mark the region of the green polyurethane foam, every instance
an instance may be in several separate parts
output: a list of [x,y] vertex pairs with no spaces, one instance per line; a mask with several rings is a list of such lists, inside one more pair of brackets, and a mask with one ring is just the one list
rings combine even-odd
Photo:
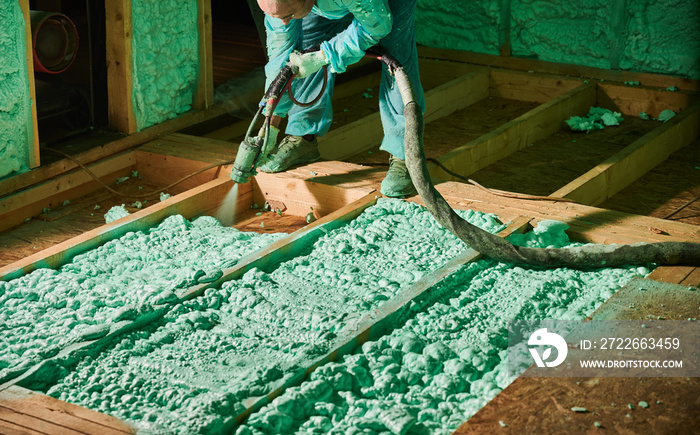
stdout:
[[140,130],[173,118],[191,109],[199,71],[198,28],[197,24],[198,12],[197,0],[133,0],[132,7],[133,35],[132,40],[133,59],[132,68],[133,85],[132,102],[138,130]]
[[[318,368],[302,386],[292,388],[256,413],[235,433],[239,435],[266,433],[325,433],[332,429],[341,433],[358,433],[367,428],[377,432],[450,434],[510,383],[506,358],[507,324],[514,319],[583,319],[632,278],[649,274],[647,268],[624,268],[584,272],[566,269],[548,270],[527,270],[487,259],[467,265],[430,291],[430,300],[414,307],[411,318],[388,335],[376,341],[367,342],[356,353]],[[511,242],[532,247],[560,247],[571,245],[564,231],[568,227],[560,222],[542,222],[532,233],[511,236]]]
[[27,67],[25,24],[22,11],[18,2],[11,0],[0,0],[0,68],[0,179],[28,170],[29,164],[30,147],[33,146],[33,137],[30,92]]
[[565,121],[573,131],[583,131],[587,133],[593,130],[600,130],[606,127],[619,125],[623,120],[622,115],[618,112],[614,112],[605,108],[591,107],[586,117],[579,117],[573,116]]
[[92,339],[97,331],[109,332],[100,326],[134,318],[149,311],[153,305],[163,304],[176,299],[174,291],[220,276],[223,269],[233,266],[243,256],[261,248],[284,236],[241,232],[235,229],[224,227],[211,217],[201,217],[191,222],[180,216],[171,216],[154,229],[129,233],[94,250],[75,256],[71,262],[58,269],[40,269],[17,279],[0,283],[0,381],[18,368],[30,366],[55,355],[69,343]]
[[556,2],[545,0],[524,0],[469,2],[453,0],[419,0],[416,15],[416,37],[419,44],[433,47],[493,54],[499,54],[500,45],[506,42],[503,36],[499,39],[499,29],[509,29],[510,47],[513,56],[538,59],[544,61],[645,72],[668,74],[700,79],[700,8],[700,2],[694,0],[627,1],[623,9],[617,10],[617,3],[601,0]]
[[[117,416],[148,432],[218,433],[234,426],[233,418],[252,402],[248,400],[267,394],[354,333],[363,316],[427,274],[442,266],[465,249],[464,244],[437,224],[425,208],[398,200],[381,200],[352,222],[319,238],[307,252],[266,273],[254,268],[241,278],[207,290],[203,296],[175,305],[161,320],[144,329],[126,335],[108,349],[83,357],[77,364],[60,368],[58,379],[46,387],[49,395]],[[326,428],[330,422],[344,428],[382,427],[397,433],[417,423],[436,433],[456,427],[507,384],[502,374],[503,323],[511,317],[583,318],[634,276],[646,275],[647,269],[614,269],[585,273],[567,270],[533,271],[487,261],[470,264],[428,292],[428,296],[415,305],[407,323],[394,325],[399,329],[336,363],[325,365],[299,388],[294,388],[252,417],[249,426],[239,429],[281,433]],[[569,244],[562,222],[543,222],[534,232],[513,237],[517,243],[533,246],[561,246]],[[494,233],[505,227],[493,216],[470,211],[459,213],[470,221]]]

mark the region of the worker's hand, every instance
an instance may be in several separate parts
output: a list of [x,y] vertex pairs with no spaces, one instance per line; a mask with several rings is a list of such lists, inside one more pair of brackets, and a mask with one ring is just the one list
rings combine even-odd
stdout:
[[[277,138],[280,131],[277,127],[270,125],[270,132],[268,140],[267,140],[265,149],[261,150],[262,157],[265,157],[269,153],[273,151],[275,147],[277,142]],[[263,124],[258,133],[258,138],[265,138],[265,129]]]
[[289,61],[298,68],[297,78],[304,78],[316,72],[324,66],[328,64],[328,61],[321,50],[312,52],[306,53],[293,52],[290,56]]

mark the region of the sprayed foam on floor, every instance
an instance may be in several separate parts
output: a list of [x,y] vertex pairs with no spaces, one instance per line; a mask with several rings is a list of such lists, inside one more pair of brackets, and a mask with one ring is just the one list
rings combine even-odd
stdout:
[[[414,204],[396,200],[381,201],[346,226],[330,232],[315,243],[307,255],[300,255],[267,274],[254,268],[238,280],[227,282],[220,288],[207,289],[203,296],[174,307],[162,321],[147,331],[139,331],[125,337],[113,348],[101,354],[86,358],[49,390],[49,395],[115,415],[148,430],[169,430],[182,433],[200,432],[217,433],[233,424],[233,418],[250,399],[269,393],[271,389],[328,352],[331,348],[352,335],[363,316],[424,275],[446,263],[465,248],[459,240],[437,224],[426,210]],[[459,212],[472,222],[495,232],[505,227],[493,216],[474,212]]]
[[235,229],[224,227],[211,217],[201,217],[191,222],[178,215],[165,219],[158,227],[144,231],[131,232],[94,250],[75,256],[71,262],[58,269],[39,269],[22,277],[6,282],[0,282],[0,380],[16,369],[31,365],[56,354],[70,342],[79,341],[100,325],[112,323],[134,311],[147,311],[151,304],[164,301],[173,295],[174,290],[217,278],[222,275],[222,269],[235,265],[240,258],[269,244],[284,236],[241,232]]
[[[548,270],[529,270],[489,260],[483,260],[466,266],[431,290],[431,297],[414,306],[412,316],[405,324],[379,340],[365,343],[356,353],[320,367],[300,386],[289,389],[270,404],[251,416],[246,425],[239,428],[236,435],[270,433],[344,433],[423,433],[450,434],[510,383],[506,358],[507,324],[514,319],[583,319],[632,278],[649,274],[647,268],[624,268],[585,272],[566,269]],[[550,221],[544,223],[533,232],[512,237],[514,243],[534,247],[569,246],[564,223]]]
[[[125,336],[107,350],[84,357],[76,366],[59,367],[44,380],[49,395],[117,416],[147,431],[185,433],[218,433],[233,427],[233,417],[255,398],[266,394],[355,332],[360,318],[418,279],[441,266],[465,249],[464,244],[438,224],[423,207],[397,200],[383,200],[350,223],[321,237],[309,250],[268,273],[253,269],[241,278],[207,290],[203,296],[174,306],[160,322]],[[633,276],[646,274],[647,270],[619,269],[584,274],[567,270],[535,272],[486,261],[464,266],[463,270],[426,293],[428,297],[415,303],[412,318],[391,335],[363,346],[361,352],[319,369],[308,382],[282,396],[250,419],[250,425],[240,429],[268,432],[310,431],[326,428],[329,421],[348,430],[373,427],[397,431],[416,426],[435,432],[444,431],[463,421],[507,384],[501,373],[502,324],[505,318],[531,315],[580,318],[592,310]],[[568,244],[564,224],[547,222],[525,236],[516,236],[518,243],[540,246]],[[492,215],[459,211],[462,216],[493,233],[505,227]]]

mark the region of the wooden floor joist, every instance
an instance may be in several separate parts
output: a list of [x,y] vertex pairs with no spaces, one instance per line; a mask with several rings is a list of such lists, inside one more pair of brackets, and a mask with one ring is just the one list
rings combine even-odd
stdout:
[[[426,108],[425,119],[426,123],[445,116],[470,105],[488,96],[488,70],[482,69],[451,81],[435,88],[425,92]],[[322,158],[329,160],[343,159],[360,151],[368,149],[379,144],[384,136],[382,125],[379,113],[377,112],[339,128],[332,130],[319,140],[319,148]]]
[[[492,132],[455,149],[445,154],[438,159],[442,164],[453,172],[465,176],[473,173],[559,130],[563,121],[572,116],[585,114],[595,102],[595,84],[583,84],[521,116],[514,120],[509,122]],[[428,167],[432,177],[447,180],[457,179],[433,163],[429,163]]]
[[609,158],[582,176],[553,193],[552,197],[565,197],[583,204],[597,205],[616,194],[631,183],[668,158],[670,154],[687,145],[700,136],[700,102],[697,102],[674,117],[670,120]]

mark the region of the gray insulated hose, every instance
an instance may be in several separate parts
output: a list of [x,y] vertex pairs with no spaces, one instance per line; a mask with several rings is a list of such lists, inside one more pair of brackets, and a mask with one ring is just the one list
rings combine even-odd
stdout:
[[414,97],[410,79],[401,67],[394,72],[405,105],[404,114],[406,119],[405,142],[406,164],[412,180],[425,205],[438,222],[475,250],[498,261],[547,268],[567,267],[577,269],[590,269],[628,265],[642,265],[653,263],[660,265],[681,265],[700,266],[700,244],[688,242],[639,243],[627,245],[590,245],[560,249],[519,247],[498,236],[478,228],[459,217],[435,188],[430,179],[423,147],[423,136],[424,124],[422,112]]

